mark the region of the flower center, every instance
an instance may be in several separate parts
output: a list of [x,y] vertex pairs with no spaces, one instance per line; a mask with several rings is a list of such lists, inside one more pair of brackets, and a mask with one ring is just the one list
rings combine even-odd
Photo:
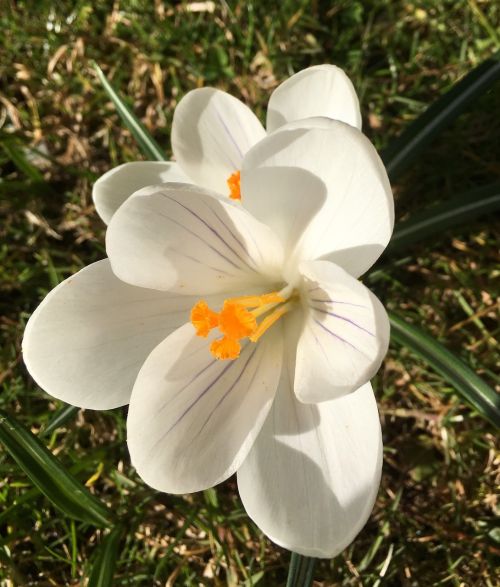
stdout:
[[231,174],[227,180],[227,184],[229,188],[230,194],[229,192],[229,197],[234,200],[241,200],[240,177],[240,171],[237,171]]
[[[242,296],[225,300],[222,309],[218,313],[210,309],[204,300],[198,301],[191,310],[191,322],[196,330],[197,336],[206,337],[212,329],[218,328],[223,336],[213,341],[210,346],[210,353],[219,360],[229,359],[233,360],[239,357],[241,346],[240,340],[246,338],[255,343],[277,320],[291,309],[292,303],[290,299],[292,292],[291,286],[287,286],[279,292],[274,292],[253,296]],[[256,321],[258,317],[262,317],[261,322]]]

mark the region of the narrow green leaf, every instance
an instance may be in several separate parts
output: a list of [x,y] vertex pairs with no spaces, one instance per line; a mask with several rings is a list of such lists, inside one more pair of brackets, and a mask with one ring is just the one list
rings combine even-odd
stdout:
[[304,556],[294,552],[292,552],[290,562],[286,587],[309,587],[313,584],[314,570],[316,559],[311,557]]
[[109,82],[99,66],[95,63],[93,63],[94,68],[101,83],[104,89],[115,106],[119,114],[126,126],[134,137],[145,156],[153,160],[164,161],[166,158],[164,153],[158,144],[152,137],[145,127],[126,104],[120,95],[117,93]]
[[500,59],[496,55],[474,69],[435,102],[420,116],[415,120],[383,151],[382,156],[390,178],[395,179],[411,163],[430,141],[467,108],[469,104],[486,91],[496,82],[500,79]]
[[102,502],[95,497],[68,472],[36,436],[22,426],[12,417],[0,409],[0,440],[10,454],[31,480],[53,504],[70,517],[98,526],[109,526],[113,521],[113,514]]
[[254,587],[259,584],[261,580],[265,577],[265,575],[264,571],[259,571],[250,577],[242,583],[242,587]]
[[478,376],[466,364],[428,334],[416,327],[407,323],[400,317],[390,312],[391,332],[391,339],[397,343],[408,348],[423,359],[456,390],[458,394],[474,407],[477,412],[496,426],[500,428],[500,396]]
[[18,169],[20,171],[28,178],[34,182],[42,184],[45,182],[44,178],[41,172],[29,161],[24,152],[16,143],[14,140],[10,140],[3,137],[0,143],[0,145],[10,159]]
[[40,437],[48,436],[53,432],[65,424],[69,420],[73,418],[78,412],[80,408],[70,405],[65,405],[57,411],[54,415],[50,420],[46,427],[42,429],[40,433]]
[[116,526],[109,534],[105,536],[101,544],[89,578],[88,587],[112,587],[114,583],[113,578],[118,557],[118,550],[123,530],[121,526]]
[[386,254],[397,252],[412,244],[435,234],[441,234],[449,228],[474,220],[478,216],[500,210],[500,182],[499,182],[461,194],[440,204],[432,206],[411,216],[408,220],[397,224]]

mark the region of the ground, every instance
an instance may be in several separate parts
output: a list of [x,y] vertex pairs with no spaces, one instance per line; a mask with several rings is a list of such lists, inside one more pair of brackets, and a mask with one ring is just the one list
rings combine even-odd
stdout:
[[[37,434],[61,405],[42,392],[27,375],[19,349],[26,320],[48,290],[84,265],[104,257],[104,227],[94,211],[90,195],[93,181],[111,166],[143,158],[97,80],[90,61],[97,61],[164,149],[170,153],[169,132],[175,105],[187,90],[213,84],[243,99],[263,118],[268,97],[279,82],[307,65],[326,62],[344,67],[360,95],[365,133],[381,149],[456,81],[499,48],[500,6],[486,0],[403,1],[380,0],[335,2],[286,0],[274,9],[265,1],[175,2],[116,1],[36,2],[4,0],[0,15],[0,324],[2,340],[0,355],[0,406]],[[494,428],[464,403],[447,383],[408,350],[393,346],[374,384],[382,421],[385,449],[384,476],[373,516],[352,546],[334,561],[321,561],[316,568],[316,585],[495,586],[500,537],[496,524],[498,463]],[[144,485],[130,466],[125,440],[125,408],[103,413],[83,411],[44,440],[65,466],[117,512],[130,531],[120,549],[115,584],[119,586],[184,585],[284,585],[289,554],[266,539],[244,514],[233,478],[213,490],[185,497],[158,494]],[[491,385],[498,385],[498,222],[488,216],[416,245],[383,263],[373,288],[388,307],[423,328],[457,354]],[[0,585],[79,585],[89,573],[102,532],[62,516],[30,483],[7,454],[0,453]],[[434,142],[394,186],[398,221],[426,206],[499,179],[500,88],[498,84]]]

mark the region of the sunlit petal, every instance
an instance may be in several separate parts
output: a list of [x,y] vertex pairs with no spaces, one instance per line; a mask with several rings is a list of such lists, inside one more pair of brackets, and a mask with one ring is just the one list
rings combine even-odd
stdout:
[[343,70],[334,65],[324,64],[311,67],[301,71],[290,77],[277,87],[271,96],[268,107],[267,116],[267,131],[271,132],[287,123],[305,118],[321,116],[341,121],[360,129],[362,124],[359,103],[354,86]]
[[[197,298],[169,294],[132,286],[121,281],[113,274],[108,259],[90,265],[60,284],[45,298],[32,315],[26,328],[23,343],[23,357],[30,373],[40,386],[51,395],[75,406],[96,409],[108,409],[127,404],[138,372],[150,352],[168,335],[186,321],[190,308]],[[207,300],[216,306],[223,300],[218,296]]]
[[238,485],[241,498],[248,514],[264,533],[278,544],[292,551],[311,557],[333,558],[352,542],[366,522],[372,510],[379,486],[382,462],[382,449],[381,434],[376,403],[369,382],[348,396],[317,404],[303,404],[297,401],[292,387],[293,361],[284,367],[278,391],[271,411],[252,449],[238,472]]
[[216,191],[224,195],[230,195],[227,181],[232,174],[240,169],[244,155],[252,146],[265,136],[265,131],[258,119],[248,107],[236,98],[222,91],[212,88],[200,88],[192,91],[185,95],[175,109],[172,130],[172,148],[176,159],[194,183]]
[[142,368],[133,391],[128,416],[128,444],[133,464],[142,478],[154,488],[171,493],[186,493],[205,489],[222,481],[234,473],[248,453],[269,411],[278,383],[282,360],[282,336],[279,328],[269,333],[256,345],[248,343],[237,361],[217,361],[209,352],[206,339],[197,337],[191,324],[186,324],[171,335],[153,351]]
[[239,289],[277,278],[282,260],[282,248],[278,239],[267,226],[260,223],[240,206],[207,190],[185,184],[167,184],[148,188],[136,193],[123,204],[112,219],[106,235],[106,248],[115,274],[126,282],[139,286],[187,294],[203,295]]
[[168,182],[189,182],[188,178],[182,171],[176,162],[168,162],[145,161],[126,163],[112,169],[99,178],[94,184],[92,195],[97,213],[107,225],[115,212],[128,197],[136,191],[147,186]]
[[[394,222],[393,198],[386,172],[380,159],[370,142],[360,131],[346,124],[324,118],[312,118],[286,125],[259,143],[246,155],[244,163],[244,175],[261,174],[263,169],[274,168],[282,169],[293,168],[311,173],[323,186],[326,192],[324,203],[305,230],[296,250],[296,258],[305,259],[323,258],[335,262],[356,277],[365,272],[375,261],[389,242]],[[252,211],[258,219],[274,228],[276,218],[263,206],[255,206]],[[289,201],[309,200],[309,191],[305,190],[301,182],[297,182],[296,189],[290,184]],[[245,189],[245,176],[241,182]],[[243,205],[250,205],[243,198]],[[269,191],[269,200],[274,195]]]
[[352,277],[341,268],[327,261],[302,263],[301,272],[305,280],[303,294],[305,316],[303,329],[297,348],[297,361],[295,373],[295,392],[300,400],[307,403],[325,401],[352,392],[370,379],[379,368],[388,348],[390,327],[386,312],[379,300],[361,283]]

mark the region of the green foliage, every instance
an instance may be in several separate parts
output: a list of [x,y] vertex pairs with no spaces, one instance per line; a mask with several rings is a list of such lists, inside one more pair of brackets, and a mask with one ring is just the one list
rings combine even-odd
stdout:
[[113,521],[112,513],[105,505],[87,491],[59,462],[34,435],[24,428],[13,418],[4,412],[0,410],[0,441],[12,457],[40,491],[45,495],[66,515],[85,522],[99,526],[109,526]]
[[69,405],[64,405],[58,410],[43,429],[40,434],[40,436],[49,436],[61,427],[67,422],[72,420],[78,412],[79,408]]
[[500,81],[500,56],[496,56],[482,63],[431,105],[425,112],[409,125],[407,129],[383,151],[382,157],[390,178],[395,179],[446,126],[452,122],[476,100],[492,86]]
[[123,99],[116,92],[106,78],[99,66],[94,63],[93,65],[98,77],[106,92],[112,101],[124,124],[128,128],[144,154],[146,158],[161,161],[166,159],[164,153],[156,142],[147,131],[144,126],[125,103]]
[[[142,157],[133,135],[122,124],[91,63],[95,60],[129,109],[154,138],[157,148],[168,153],[170,125],[175,104],[188,90],[210,82],[243,98],[262,118],[271,88],[291,73],[313,63],[332,62],[346,68],[360,94],[366,132],[379,148],[399,135],[441,95],[498,49],[497,26],[500,10],[496,3],[428,0],[412,4],[379,0],[334,3],[291,0],[275,5],[259,1],[214,3],[214,12],[193,12],[190,3],[80,1],[55,3],[14,2],[0,12],[0,80],[0,252],[1,406],[28,430],[39,431],[52,454],[118,513],[125,530],[115,571],[114,585],[214,584],[285,585],[289,555],[269,543],[248,520],[239,502],[234,479],[205,495],[177,497],[156,494],[135,476],[126,450],[124,409],[103,413],[67,410],[36,388],[21,365],[20,342],[26,318],[49,289],[82,266],[104,256],[103,229],[91,206],[90,193],[93,180],[112,166]],[[416,357],[408,344],[392,350],[375,384],[384,426],[385,464],[381,490],[372,519],[353,545],[334,564],[318,560],[314,577],[326,584],[441,584],[494,585],[498,543],[495,523],[494,434],[488,423],[475,416],[430,364]],[[466,111],[420,152],[395,185],[398,232],[392,254],[368,279],[392,311],[432,334],[491,386],[499,385],[496,370],[498,247],[494,221],[486,199],[477,200],[490,215],[458,226],[471,210],[456,194],[466,194],[498,180],[498,82],[482,97],[469,102]],[[69,520],[33,486],[5,450],[0,456],[0,582],[9,580],[20,586],[42,583],[74,584],[100,576],[118,533],[105,536],[93,525]],[[421,241],[416,222],[424,223],[430,239]],[[421,211],[436,204],[432,217]]]
[[119,558],[119,546],[124,530],[122,527],[117,527],[104,537],[101,544],[89,578],[88,587],[113,587],[114,572]]
[[497,212],[500,208],[500,183],[496,183],[468,191],[439,204],[431,206],[414,214],[407,220],[397,224],[386,254],[393,255],[398,253],[412,245],[432,236],[437,237],[441,236],[452,227],[468,223],[479,217]]
[[309,587],[313,584],[313,580],[315,563],[316,562],[314,558],[306,557],[293,552],[292,551],[290,561],[289,572],[286,587]]
[[408,347],[422,358],[447,381],[451,383],[454,389],[484,417],[488,419],[491,423],[500,428],[500,396],[480,379],[473,371],[438,342],[426,333],[404,321],[401,317],[391,313],[390,317],[391,327],[391,338],[401,345]]

